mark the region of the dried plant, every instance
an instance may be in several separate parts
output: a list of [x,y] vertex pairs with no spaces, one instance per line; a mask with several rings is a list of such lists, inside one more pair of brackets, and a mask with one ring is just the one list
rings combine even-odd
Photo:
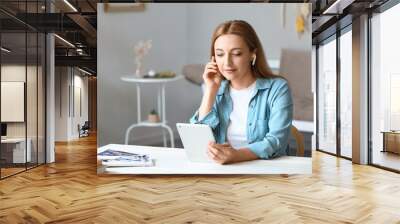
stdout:
[[140,41],[135,45],[134,49],[135,57],[136,71],[136,75],[140,75],[142,66],[142,61],[144,56],[149,53],[150,50],[152,46],[152,40],[148,40],[146,41]]

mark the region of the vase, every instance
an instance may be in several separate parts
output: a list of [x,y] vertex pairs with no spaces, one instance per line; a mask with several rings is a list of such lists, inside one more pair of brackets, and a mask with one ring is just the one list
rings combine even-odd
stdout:
[[142,65],[141,67],[141,62],[137,62],[136,64],[137,66],[136,67],[135,76],[139,78],[142,78],[142,73],[141,69]]
[[160,118],[159,118],[158,114],[149,114],[148,117],[148,121],[153,123],[157,123],[160,122]]

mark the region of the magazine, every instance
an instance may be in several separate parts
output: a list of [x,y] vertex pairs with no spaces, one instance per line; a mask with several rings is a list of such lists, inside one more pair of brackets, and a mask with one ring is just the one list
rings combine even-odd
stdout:
[[97,154],[98,156],[105,157],[112,157],[110,158],[114,157],[127,156],[135,156],[139,155],[139,154],[122,151],[109,149],[106,149],[106,150]]
[[108,149],[106,149],[106,150],[97,154],[98,155],[98,159],[101,160],[102,165],[109,166],[109,167],[114,166],[135,166],[139,167],[154,166],[154,161],[149,155],[145,154],[132,153],[123,151]]
[[135,167],[135,166],[139,167],[143,167],[154,166],[154,163],[152,159],[147,155],[140,155],[138,156],[129,156],[119,157],[112,159],[103,159],[102,161],[102,165],[109,166],[109,167],[116,166],[131,166]]

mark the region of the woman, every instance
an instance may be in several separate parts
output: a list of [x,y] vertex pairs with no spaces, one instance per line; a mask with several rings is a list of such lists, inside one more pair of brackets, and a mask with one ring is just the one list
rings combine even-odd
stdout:
[[246,21],[234,20],[221,23],[213,33],[211,49],[211,61],[206,65],[203,75],[205,90],[200,107],[191,119],[191,123],[207,124],[212,128],[216,141],[209,143],[207,152],[209,157],[218,163],[225,164],[258,159],[268,159],[285,155],[293,116],[293,106],[291,94],[286,80],[273,74],[267,64],[262,46],[253,28]]

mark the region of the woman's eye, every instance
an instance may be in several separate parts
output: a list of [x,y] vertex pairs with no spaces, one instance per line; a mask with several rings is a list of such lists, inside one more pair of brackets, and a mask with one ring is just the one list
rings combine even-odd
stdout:
[[[235,56],[239,56],[242,54],[240,53],[233,53],[231,55]],[[217,57],[222,57],[225,55],[223,54],[216,54]]]

